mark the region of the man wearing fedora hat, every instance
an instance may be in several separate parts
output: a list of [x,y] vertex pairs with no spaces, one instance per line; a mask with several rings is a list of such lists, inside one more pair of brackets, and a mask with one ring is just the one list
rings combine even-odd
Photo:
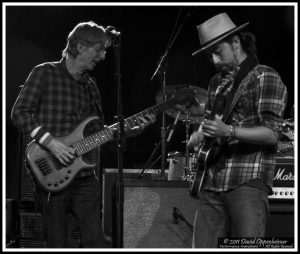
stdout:
[[269,214],[268,196],[271,192],[275,166],[277,140],[281,137],[281,126],[287,101],[287,90],[279,75],[274,69],[260,64],[256,55],[255,38],[253,34],[241,32],[250,22],[237,27],[225,12],[211,18],[197,27],[202,48],[198,50],[192,55],[206,54],[219,72],[211,79],[208,90],[208,101],[206,105],[205,117],[198,130],[191,135],[188,145],[200,151],[204,148],[203,144],[209,142],[216,147],[212,155],[208,149],[206,153],[210,157],[206,164],[205,179],[197,194],[199,204],[194,223],[193,248],[214,248],[223,243],[221,238],[240,237],[264,237],[266,224]]

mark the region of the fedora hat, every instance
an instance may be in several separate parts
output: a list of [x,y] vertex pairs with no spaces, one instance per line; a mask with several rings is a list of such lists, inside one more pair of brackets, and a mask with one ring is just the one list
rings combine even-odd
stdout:
[[203,23],[197,26],[198,33],[200,41],[202,48],[196,51],[192,54],[194,56],[204,51],[217,43],[222,40],[242,29],[247,26],[249,22],[237,27],[226,13],[221,13],[209,19]]

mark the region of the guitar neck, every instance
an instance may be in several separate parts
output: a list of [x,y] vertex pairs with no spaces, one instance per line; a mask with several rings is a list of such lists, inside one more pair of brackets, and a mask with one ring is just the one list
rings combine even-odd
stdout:
[[[73,146],[79,156],[80,156],[113,139],[115,131],[117,131],[119,127],[119,123],[116,123],[100,131],[89,136],[74,144]],[[172,106],[177,103],[175,99],[171,99],[163,103],[154,106],[136,114],[124,120],[124,126],[125,132],[127,132],[139,123],[139,117],[144,117],[149,114],[156,115]]]

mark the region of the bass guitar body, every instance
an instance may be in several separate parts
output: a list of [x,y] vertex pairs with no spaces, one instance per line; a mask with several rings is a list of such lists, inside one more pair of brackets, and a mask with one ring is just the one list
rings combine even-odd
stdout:
[[[30,166],[31,171],[36,180],[40,187],[47,191],[52,192],[58,192],[62,190],[68,186],[72,181],[78,172],[83,169],[94,167],[97,165],[93,164],[87,164],[82,158],[82,156],[77,156],[70,165],[66,166],[62,164],[47,150],[34,141],[32,141],[28,146],[26,152],[26,159]],[[73,132],[66,136],[62,137],[57,137],[57,139],[67,145],[71,145],[83,139],[84,139],[83,135],[86,125],[90,122],[97,119],[97,117],[91,117],[82,122]]]

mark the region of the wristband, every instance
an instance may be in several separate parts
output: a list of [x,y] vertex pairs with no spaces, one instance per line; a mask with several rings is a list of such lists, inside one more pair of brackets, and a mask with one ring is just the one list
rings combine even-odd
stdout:
[[38,131],[32,138],[35,139],[36,142],[39,143],[40,139],[48,132],[43,128],[40,128]]
[[229,125],[230,129],[230,136],[231,138],[235,138],[236,134],[235,131],[235,127],[231,125]]
[[49,133],[47,132],[39,141],[39,143],[45,146],[47,146],[53,138],[53,136]]

